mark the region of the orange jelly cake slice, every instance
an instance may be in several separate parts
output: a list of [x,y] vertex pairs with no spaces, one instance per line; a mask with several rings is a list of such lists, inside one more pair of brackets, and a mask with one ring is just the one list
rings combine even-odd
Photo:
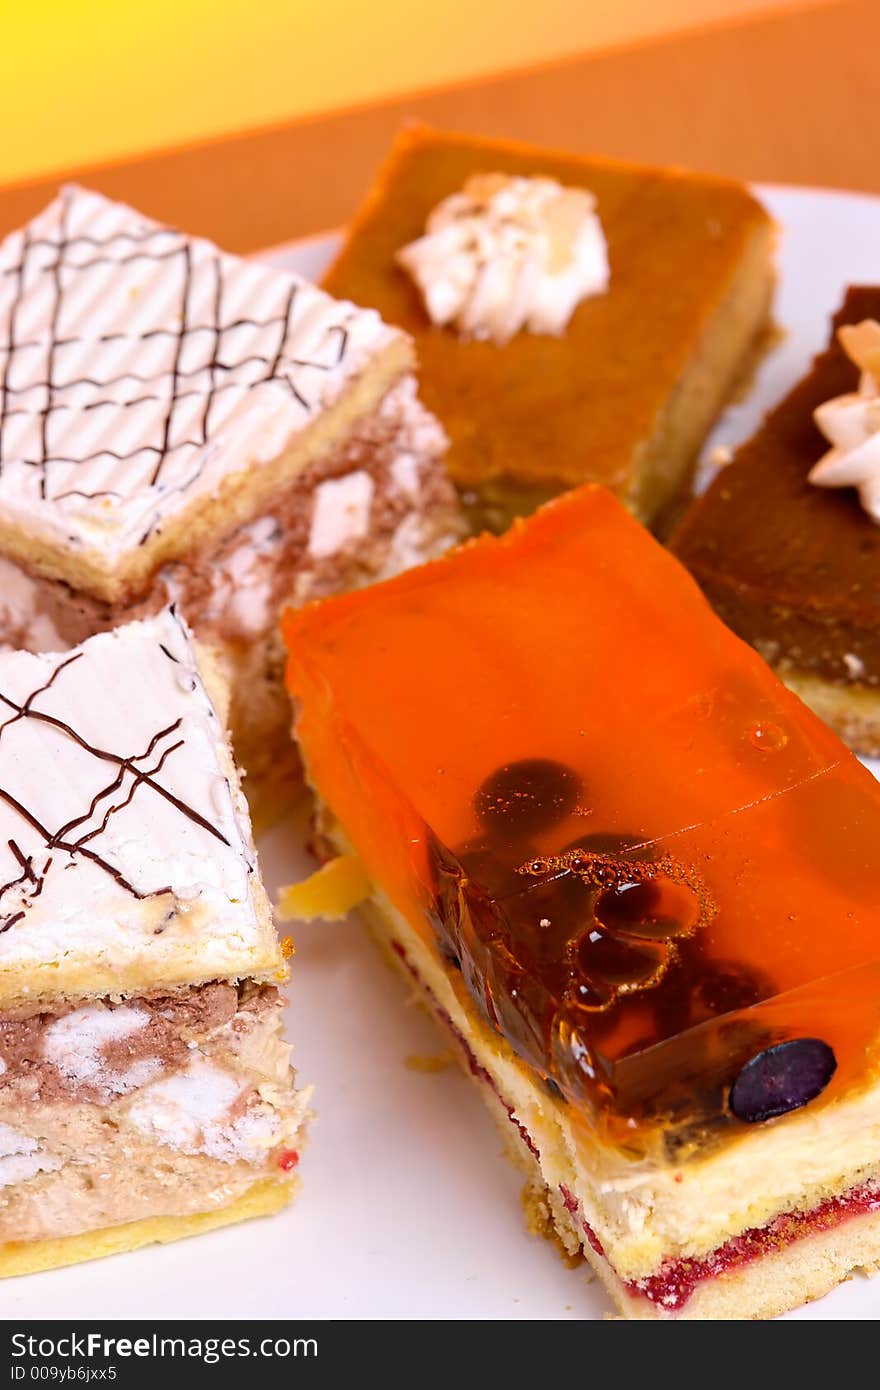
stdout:
[[297,730],[329,851],[352,858],[356,873],[323,874],[349,890],[363,869],[368,920],[448,1031],[529,1175],[531,1213],[597,1269],[626,1317],[730,1318],[771,1316],[823,1293],[853,1272],[880,1262],[880,963],[878,959],[880,790],[871,775],[716,617],[686,572],[602,488],[586,487],[548,505],[501,539],[484,538],[387,584],[288,614],[289,684],[297,705]]

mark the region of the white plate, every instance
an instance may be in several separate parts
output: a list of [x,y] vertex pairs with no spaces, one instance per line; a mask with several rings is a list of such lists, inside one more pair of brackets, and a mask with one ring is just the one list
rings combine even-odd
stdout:
[[[519,1202],[520,1178],[501,1154],[500,1139],[472,1084],[454,1068],[430,1074],[407,1067],[406,1057],[439,1054],[444,1042],[354,923],[297,927],[289,1027],[301,1080],[315,1083],[317,1117],[301,1167],[304,1188],[295,1206],[282,1215],[173,1245],[2,1284],[1,1309],[7,1319],[350,1317],[540,1319],[601,1318],[611,1310],[607,1298],[583,1270],[567,1270],[548,1242],[527,1235]],[[880,283],[880,199],[809,190],[759,189],[783,228],[778,316],[788,335],[763,365],[749,398],[727,412],[711,442],[733,443],[749,434],[765,409],[797,378],[826,337],[828,317],[848,283]],[[310,871],[297,825],[277,827],[260,846],[269,891]],[[831,1319],[880,1317],[880,1283],[857,1279],[792,1317]],[[331,236],[268,252],[269,260],[317,276],[339,242]]]

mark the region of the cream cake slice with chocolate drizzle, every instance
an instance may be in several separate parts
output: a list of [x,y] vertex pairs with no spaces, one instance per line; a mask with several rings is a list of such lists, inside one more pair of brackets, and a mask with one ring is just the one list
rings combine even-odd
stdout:
[[288,718],[276,631],[280,606],[352,587],[427,559],[461,536],[461,515],[443,468],[445,434],[417,397],[412,340],[375,313],[335,299],[291,273],[222,253],[208,241],[184,235],[94,193],[70,185],[38,218],[0,244],[0,605],[0,641],[34,650],[56,650],[175,601],[199,638],[219,648],[232,680],[231,726],[237,755],[252,776],[247,788],[277,781]]
[[218,670],[191,641],[185,624],[172,610],[94,637],[67,654],[0,654],[0,1275],[21,1274],[179,1237],[279,1208],[291,1198],[307,1114],[308,1092],[295,1090],[278,989],[288,975],[259,875],[248,814],[223,724],[224,689]]

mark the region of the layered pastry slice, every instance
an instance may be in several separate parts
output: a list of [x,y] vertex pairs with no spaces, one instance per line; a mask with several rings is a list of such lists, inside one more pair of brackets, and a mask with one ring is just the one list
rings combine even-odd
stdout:
[[423,396],[450,435],[449,471],[479,519],[497,530],[555,493],[589,480],[610,486],[642,520],[650,521],[674,501],[705,435],[751,358],[767,322],[773,282],[771,218],[743,186],[722,179],[564,154],[519,144],[410,128],[401,133],[324,283],[331,292],[372,306],[415,338],[421,366]]
[[295,1091],[278,989],[288,975],[258,871],[247,810],[224,730],[224,684],[173,612],[93,637],[67,654],[9,653],[0,660],[0,1276],[26,1273],[180,1237],[281,1208],[291,1197],[307,1112],[307,1093]]
[[670,544],[729,626],[759,650],[782,678],[858,752],[880,755],[880,368],[880,288],[851,288],[833,322],[829,347],[815,361],[809,373],[768,416],[754,437],[740,448],[703,497],[693,503]]
[[289,744],[276,621],[281,604],[358,585],[431,556],[461,534],[457,502],[442,467],[444,434],[415,394],[413,343],[374,313],[334,299],[292,274],[237,258],[82,189],[68,186],[40,216],[0,245],[0,643],[52,651],[176,601],[199,638],[219,648],[232,681],[231,724],[237,755],[250,774],[249,792],[279,782]]
[[484,538],[404,577],[288,616],[289,682],[299,710],[297,727],[328,853],[341,856],[311,887],[350,893],[360,875],[370,884],[363,911],[449,1035],[528,1174],[531,1214],[599,1272],[621,1311],[631,1318],[737,1318],[775,1315],[880,1262],[880,907],[880,787],[840,742],[714,614],[685,570],[602,488],[586,487],[548,505],[500,539]]

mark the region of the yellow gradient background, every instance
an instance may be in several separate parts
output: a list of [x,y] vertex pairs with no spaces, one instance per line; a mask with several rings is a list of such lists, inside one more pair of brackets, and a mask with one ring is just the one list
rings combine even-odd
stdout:
[[138,0],[0,0],[0,107],[4,137],[0,145],[0,184],[326,111],[526,65],[550,61],[596,47],[768,8],[789,8],[788,0],[593,0],[348,0]]

